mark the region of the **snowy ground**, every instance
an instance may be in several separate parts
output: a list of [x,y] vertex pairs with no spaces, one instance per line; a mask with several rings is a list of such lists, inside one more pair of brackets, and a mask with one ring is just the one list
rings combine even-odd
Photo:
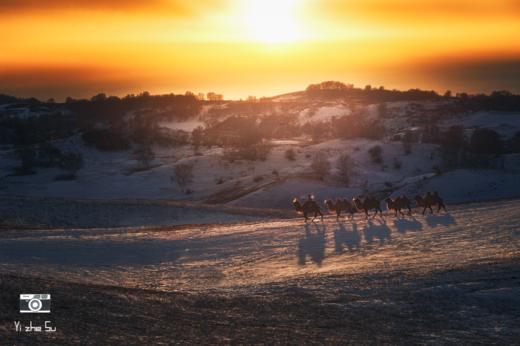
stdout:
[[[136,345],[145,344],[266,344],[469,344],[496,345],[515,344],[520,338],[520,200],[453,205],[447,214],[366,220],[358,214],[354,220],[337,222],[332,215],[323,222],[305,224],[301,219],[253,221],[229,225],[197,225],[177,227],[113,229],[53,230],[3,230],[0,235],[0,335],[7,344],[33,345],[38,344]],[[14,332],[13,321],[22,319],[17,309],[19,292],[35,292],[43,290],[53,293],[52,323],[59,331],[54,334],[22,334]],[[34,321],[44,321],[40,316],[35,316]]]
[[139,200],[133,199],[111,200],[91,200],[5,197],[0,199],[0,225],[1,229],[40,228],[84,228],[129,227],[140,228],[158,226],[196,224],[211,224],[255,220],[259,220],[268,217],[286,216],[277,210],[267,209],[260,210],[247,208],[233,207],[160,200]]
[[462,205],[451,208],[450,214],[416,216],[398,219],[390,217],[365,221],[359,214],[354,222],[336,222],[335,217],[330,217],[323,223],[304,224],[301,219],[264,221],[230,225],[189,226],[178,229],[137,229],[130,231],[108,229],[67,231],[60,230],[34,231],[3,231],[0,237],[0,260],[2,271],[44,276],[83,282],[169,290],[192,290],[255,285],[289,280],[296,277],[338,273],[362,273],[385,271],[398,271],[412,275],[490,261],[514,260],[520,253],[520,200],[500,202]]
[[[410,155],[404,155],[401,142],[386,142],[357,139],[353,140],[332,140],[317,144],[294,141],[279,142],[275,145],[265,161],[236,161],[232,163],[225,160],[222,148],[202,148],[198,154],[189,146],[181,147],[174,150],[157,149],[156,158],[147,169],[136,169],[139,165],[132,157],[131,153],[101,154],[95,150],[84,148],[85,166],[78,174],[78,180],[62,181],[54,179],[61,172],[57,169],[40,169],[36,175],[24,176],[9,176],[10,168],[14,164],[6,151],[0,158],[0,173],[5,175],[0,181],[0,196],[20,196],[46,198],[181,200],[217,203],[227,203],[237,206],[261,208],[290,208],[289,200],[312,193],[320,200],[339,196],[351,198],[367,189],[371,191],[385,191],[409,194],[411,198],[416,194],[437,189],[448,203],[520,197],[520,185],[515,183],[520,177],[518,165],[520,161],[510,154],[506,160],[506,170],[455,170],[436,177],[433,173],[441,158],[435,145],[428,144],[414,144]],[[326,154],[331,164],[331,173],[322,181],[313,176],[310,166],[312,159],[319,151]],[[175,182],[173,175],[175,165],[181,163],[193,164],[194,180],[188,187],[179,187]],[[348,189],[337,178],[336,159],[346,153],[352,158],[353,165]],[[367,151],[376,145],[383,146],[383,164],[374,164]],[[296,160],[290,161],[284,156],[287,149],[294,149]],[[184,194],[186,188],[191,190],[190,194]]]
[[[330,216],[322,223],[303,224],[302,219],[259,221],[230,225],[213,225],[150,229],[28,230],[5,230],[0,233],[0,333],[8,344],[107,344],[179,343],[184,344],[262,343],[393,344],[513,344],[520,339],[520,230],[520,200],[456,205],[448,214],[365,220],[358,215],[355,220],[338,222]],[[35,335],[13,333],[12,320],[20,318],[17,308],[19,292],[41,290],[42,286],[53,294],[53,323],[58,329],[57,334]]]
[[[520,338],[520,199],[520,157],[511,154],[504,158],[503,170],[457,170],[435,174],[442,161],[438,145],[416,143],[405,153],[402,142],[390,140],[393,135],[421,127],[422,110],[436,109],[437,103],[388,103],[391,116],[383,120],[389,135],[383,140],[329,140],[314,144],[309,137],[281,138],[270,141],[271,150],[265,161],[228,161],[224,148],[195,148],[190,145],[168,148],[153,148],[156,157],[147,165],[137,161],[131,150],[114,153],[100,152],[84,145],[78,135],[51,143],[63,150],[81,152],[85,163],[74,181],[56,179],[64,172],[58,169],[38,169],[36,175],[16,176],[12,174],[18,164],[12,147],[0,147],[0,340],[0,344],[36,344],[42,341],[11,334],[13,319],[20,317],[15,307],[5,302],[16,301],[20,292],[36,292],[45,286],[56,298],[59,332],[46,341],[50,344],[116,344],[219,344],[235,342],[239,344],[349,344],[515,344]],[[448,204],[449,214],[366,219],[358,214],[354,220],[337,222],[334,215],[322,222],[305,224],[292,210],[291,199],[312,193],[321,205],[325,198],[352,197],[367,191],[396,196],[404,193],[409,196],[437,190]],[[493,128],[507,139],[520,129],[519,114],[481,112],[444,117],[439,126],[461,125],[469,132],[480,127]],[[354,110],[340,102],[299,105],[289,110],[299,124],[311,124],[350,114]],[[198,118],[182,122],[162,122],[160,126],[189,132],[211,118],[207,108]],[[353,161],[349,187],[338,180],[335,162],[342,154],[348,154]],[[333,168],[327,176],[317,177],[309,167],[313,157],[319,153],[325,154]],[[193,182],[181,188],[175,180],[174,169],[177,164],[193,164]],[[374,163],[367,151],[377,145],[381,146],[383,163]],[[372,119],[378,118],[378,105],[368,105],[366,115]],[[21,108],[13,111],[22,117],[35,115]],[[295,159],[288,159],[286,151],[292,148]]]

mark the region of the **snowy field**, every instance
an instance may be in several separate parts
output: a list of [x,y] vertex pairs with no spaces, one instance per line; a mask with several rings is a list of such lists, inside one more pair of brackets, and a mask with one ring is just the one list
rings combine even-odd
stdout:
[[213,205],[208,205],[171,201],[125,199],[127,200],[82,200],[68,199],[26,198],[0,198],[0,224],[2,229],[53,228],[92,228],[115,227],[131,227],[138,228],[156,226],[196,224],[213,224],[262,219],[267,216],[281,216],[279,211],[266,209],[261,210]]
[[[323,222],[304,224],[302,219],[252,221],[235,224],[132,229],[34,230],[3,230],[0,234],[0,307],[5,313],[0,321],[0,332],[8,344],[42,342],[50,344],[82,343],[143,344],[195,343],[216,344],[235,342],[244,343],[411,344],[515,344],[520,338],[520,200],[477,203],[449,207],[449,214],[417,215],[400,218],[389,217],[366,220],[359,215],[352,221],[337,222],[331,215]],[[18,335],[12,331],[12,321],[18,314],[15,306],[5,302],[16,301],[20,291],[35,291],[43,287],[53,293],[53,318],[59,333],[44,336]]]
[[347,274],[386,271],[398,271],[412,275],[490,261],[517,260],[520,253],[520,200],[463,205],[450,208],[450,214],[422,215],[397,219],[391,216],[366,221],[358,214],[353,222],[336,222],[335,217],[328,217],[324,223],[304,224],[301,219],[255,221],[229,225],[205,225],[177,228],[142,229],[53,230],[36,231],[4,230],[0,237],[0,261],[3,272],[14,272],[84,282],[166,290],[236,287],[286,281],[297,277],[339,273]]

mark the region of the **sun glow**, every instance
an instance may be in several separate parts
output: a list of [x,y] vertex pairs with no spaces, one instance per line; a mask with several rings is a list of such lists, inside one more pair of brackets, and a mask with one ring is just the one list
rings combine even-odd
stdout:
[[252,0],[244,2],[243,17],[249,36],[256,41],[267,43],[286,43],[298,41],[303,38],[303,31],[297,17],[298,1],[294,0]]
[[520,27],[520,0],[289,0],[151,0],[147,1],[125,0],[14,0],[0,2],[0,30],[3,34],[0,58],[0,93],[42,98],[89,97],[98,92],[120,95],[148,90],[153,93],[195,91],[215,91],[231,98],[244,98],[249,95],[266,96],[303,88],[310,83],[326,80],[341,80],[358,85],[375,84],[395,88],[449,89],[453,91],[482,92],[505,88],[520,93],[519,79],[520,42],[517,38]]

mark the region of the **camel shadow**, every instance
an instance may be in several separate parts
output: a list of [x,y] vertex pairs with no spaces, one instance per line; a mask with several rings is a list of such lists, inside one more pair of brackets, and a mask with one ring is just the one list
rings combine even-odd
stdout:
[[313,224],[315,231],[314,233],[311,229],[311,225],[305,223],[304,228],[304,236],[299,239],[298,248],[298,265],[306,265],[308,257],[312,263],[313,262],[319,265],[323,262],[325,256],[325,252],[326,238],[325,239],[326,226],[323,224]]
[[421,231],[423,227],[421,223],[415,218],[411,219],[401,218],[394,220],[394,226],[398,231],[400,233],[404,234],[408,231],[412,231],[413,232],[417,231]]
[[379,239],[379,241],[382,245],[388,238],[388,241],[391,237],[391,230],[386,223],[386,221],[382,220],[375,222],[372,220],[368,220],[364,230],[364,234],[365,238],[368,243],[372,243],[375,239]]
[[335,251],[337,253],[343,252],[345,245],[351,251],[359,249],[361,242],[361,235],[357,228],[357,224],[355,223],[352,224],[352,230],[348,230],[343,223],[339,223],[339,228],[334,231]]
[[454,225],[457,223],[451,214],[437,215],[431,214],[426,216],[426,221],[428,225],[429,226],[433,228],[434,228],[438,226],[447,226]]

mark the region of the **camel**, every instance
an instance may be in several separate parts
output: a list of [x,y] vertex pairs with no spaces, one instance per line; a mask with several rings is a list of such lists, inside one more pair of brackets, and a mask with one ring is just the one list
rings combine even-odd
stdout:
[[447,210],[442,198],[440,196],[437,191],[435,191],[432,193],[432,197],[433,199],[436,203],[438,207],[438,208],[437,212],[439,213],[442,208],[447,214]]
[[427,207],[429,209],[431,214],[433,214],[433,211],[431,207],[437,204],[431,193],[427,193],[424,197],[420,195],[415,196],[415,199],[419,207],[423,207],[422,215],[424,215],[426,211]]
[[363,210],[365,213],[367,220],[369,215],[369,211],[373,209],[375,210],[375,214],[373,216],[374,219],[378,212],[380,213],[380,216],[382,216],[382,211],[380,207],[380,201],[375,198],[376,197],[369,196],[362,200],[359,195],[358,197],[353,198],[353,203],[355,207],[359,210]]
[[307,215],[311,213],[314,213],[314,218],[310,221],[313,222],[318,215],[318,213],[321,217],[322,222],[323,220],[323,215],[318,205],[315,201],[310,199],[306,201],[302,204],[299,200],[298,198],[294,198],[292,203],[298,213],[302,213],[304,217],[306,222],[308,221],[308,217]]
[[411,202],[405,195],[401,195],[393,200],[389,197],[384,200],[387,204],[388,210],[395,210],[395,217],[398,217],[397,216],[398,211],[401,215],[401,216],[405,216],[401,209],[408,209],[409,213],[410,216],[412,212],[411,209]]
[[422,214],[424,215],[427,208],[429,209],[431,214],[433,214],[433,211],[431,207],[437,205],[437,212],[439,213],[442,208],[446,213],[448,211],[447,210],[442,198],[439,195],[437,191],[433,192],[433,193],[429,192],[423,197],[424,196],[417,195],[415,198],[419,207],[423,207],[424,208]]
[[349,201],[345,199],[343,199],[337,198],[335,202],[332,200],[324,200],[325,206],[326,204],[330,211],[335,211],[337,216],[337,217],[338,222],[342,211],[346,211],[345,212],[350,214],[349,219],[353,219],[354,214],[356,211],[356,207]]

